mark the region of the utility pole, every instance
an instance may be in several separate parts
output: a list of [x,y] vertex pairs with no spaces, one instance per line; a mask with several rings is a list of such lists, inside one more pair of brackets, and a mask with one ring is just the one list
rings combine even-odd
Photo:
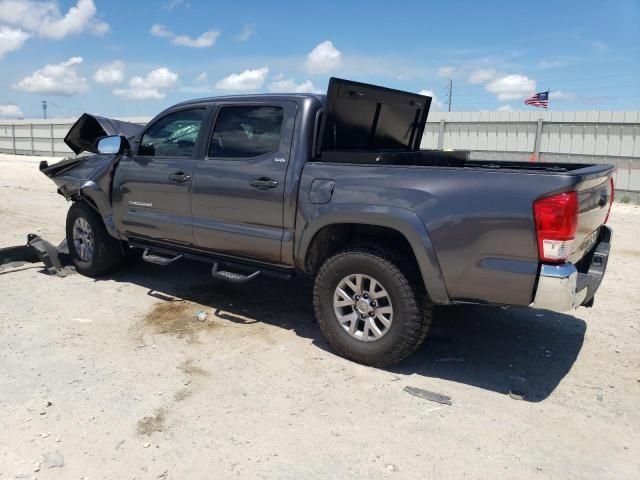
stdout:
[[47,119],[47,101],[45,100],[42,101],[43,119]]
[[447,88],[447,92],[446,96],[448,104],[448,111],[451,112],[452,98],[452,81],[450,78],[449,81]]

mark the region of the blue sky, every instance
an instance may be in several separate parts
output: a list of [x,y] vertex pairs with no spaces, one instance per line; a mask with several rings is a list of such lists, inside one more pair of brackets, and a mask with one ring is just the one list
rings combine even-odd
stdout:
[[41,117],[41,100],[47,100],[51,117],[74,117],[86,111],[109,116],[151,115],[183,99],[238,93],[281,91],[324,91],[331,75],[412,91],[433,93],[436,108],[445,109],[447,79],[453,80],[453,111],[533,110],[522,103],[530,93],[551,89],[550,111],[607,110],[640,110],[640,0],[524,2],[506,1],[348,1],[334,2],[159,0],[0,0],[0,117]]

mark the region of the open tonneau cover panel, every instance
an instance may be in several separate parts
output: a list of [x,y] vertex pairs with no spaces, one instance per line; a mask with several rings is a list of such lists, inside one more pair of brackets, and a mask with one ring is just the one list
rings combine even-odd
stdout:
[[122,135],[128,138],[134,136],[139,133],[143,126],[138,124],[111,119],[92,115],[85,113],[79,118],[71,128],[63,140],[76,155],[84,151],[98,153],[95,147],[95,141],[99,138],[112,135]]
[[374,150],[393,151],[414,151],[418,150],[422,137],[432,97],[332,77],[330,78],[321,128],[320,149],[322,153],[334,151],[370,151]]

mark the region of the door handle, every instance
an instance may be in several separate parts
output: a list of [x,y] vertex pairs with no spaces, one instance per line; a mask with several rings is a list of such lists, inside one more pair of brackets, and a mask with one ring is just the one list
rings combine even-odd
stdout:
[[278,186],[279,182],[270,178],[266,177],[261,177],[250,181],[250,185],[260,190],[264,190],[274,188]]
[[186,174],[182,172],[177,172],[173,174],[171,174],[167,177],[172,181],[178,183],[182,183],[187,181],[191,179],[190,175]]

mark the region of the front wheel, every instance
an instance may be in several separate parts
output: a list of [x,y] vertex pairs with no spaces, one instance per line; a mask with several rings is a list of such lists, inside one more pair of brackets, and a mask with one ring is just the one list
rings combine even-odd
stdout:
[[94,277],[112,272],[120,266],[123,258],[123,254],[119,241],[109,235],[99,214],[85,203],[77,202],[70,207],[67,215],[66,228],[67,242],[71,258],[78,272],[87,276]]
[[391,260],[379,252],[363,248],[343,251],[327,259],[316,276],[314,290],[314,308],[320,328],[328,342],[339,355],[362,364],[381,367],[396,363],[415,351],[426,335],[432,319],[432,307],[421,287],[408,279],[401,269]]

